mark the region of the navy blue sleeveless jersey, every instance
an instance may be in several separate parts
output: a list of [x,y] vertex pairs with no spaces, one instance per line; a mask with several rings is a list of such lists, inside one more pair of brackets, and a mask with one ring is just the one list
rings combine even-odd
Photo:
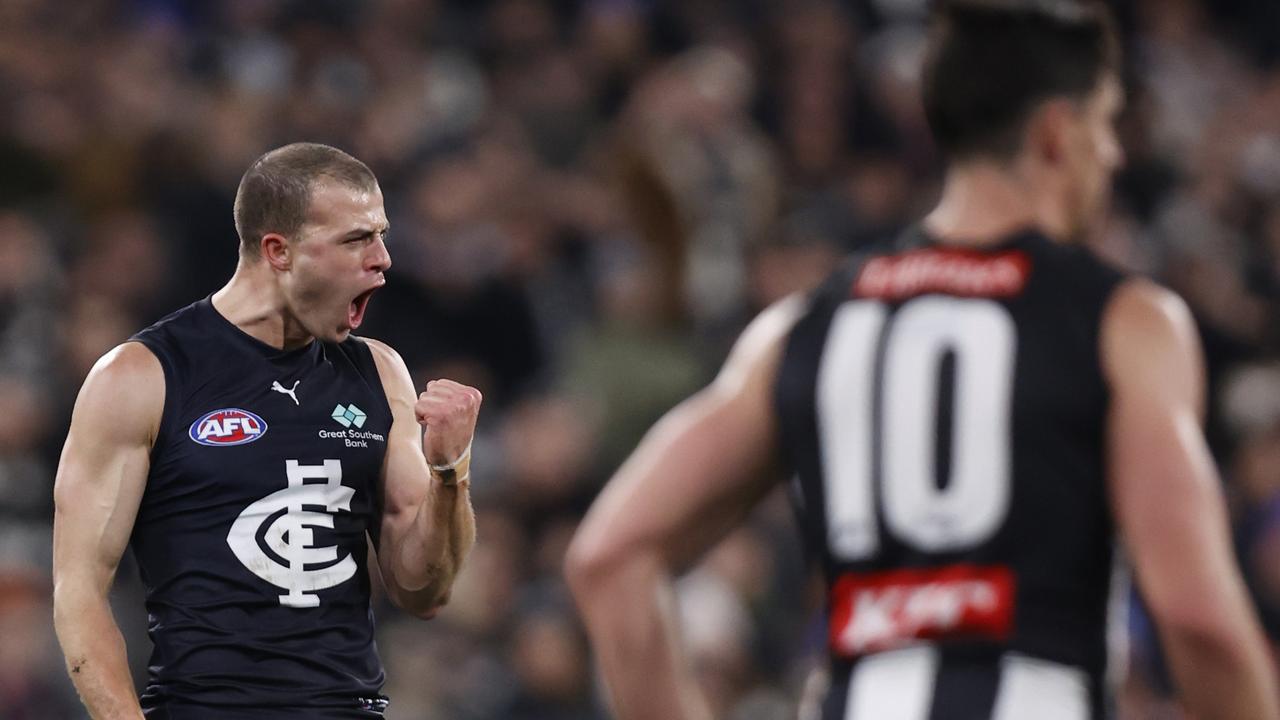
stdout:
[[831,684],[823,708],[822,720],[1012,720],[1016,718],[1095,719],[1107,716],[1108,607],[1112,588],[1113,528],[1105,480],[1105,428],[1109,399],[1099,357],[1100,322],[1105,306],[1123,277],[1080,248],[1056,243],[1036,232],[1022,232],[979,250],[943,247],[915,228],[894,242],[855,256],[818,289],[788,337],[776,389],[783,453],[798,480],[793,495],[806,546],[826,575]]
[[206,298],[165,318],[133,337],[159,358],[166,379],[163,418],[151,457],[150,470],[130,543],[141,572],[154,650],[142,703],[148,719],[381,718],[383,670],[375,648],[366,536],[378,537],[381,474],[391,421],[390,410],[369,347],[356,337],[339,344],[316,341],[286,353],[249,336],[220,315]]

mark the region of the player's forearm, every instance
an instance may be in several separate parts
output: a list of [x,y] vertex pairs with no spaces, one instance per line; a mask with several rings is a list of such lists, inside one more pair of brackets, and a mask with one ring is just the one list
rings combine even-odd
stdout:
[[447,599],[456,576],[475,541],[475,520],[469,494],[469,483],[447,486],[433,478],[428,494],[420,506],[407,535],[399,545],[398,562],[395,575],[398,586],[401,604],[410,610],[428,610],[442,605]]
[[633,556],[616,563],[577,556],[571,551],[567,575],[596,652],[596,662],[608,689],[612,707],[618,720],[645,720],[653,718],[676,720],[710,720],[712,714],[705,698],[694,680],[691,665],[678,639],[675,602],[670,576],[664,565],[655,557]]
[[1184,702],[1197,720],[1280,720],[1280,697],[1276,688],[1275,671],[1262,644],[1256,641],[1260,633],[1236,632],[1207,632],[1178,628],[1170,628],[1162,633],[1166,651]]
[[55,590],[54,611],[55,629],[64,654],[67,670],[90,716],[96,720],[140,720],[143,716],[128,666],[125,643],[104,596],[90,591],[81,591],[60,586]]

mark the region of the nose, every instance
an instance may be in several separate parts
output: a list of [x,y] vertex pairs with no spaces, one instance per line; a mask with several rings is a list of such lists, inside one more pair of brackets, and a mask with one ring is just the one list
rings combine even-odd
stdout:
[[367,268],[372,271],[384,272],[391,267],[392,261],[389,252],[382,237],[376,237],[370,247],[370,252],[367,258]]

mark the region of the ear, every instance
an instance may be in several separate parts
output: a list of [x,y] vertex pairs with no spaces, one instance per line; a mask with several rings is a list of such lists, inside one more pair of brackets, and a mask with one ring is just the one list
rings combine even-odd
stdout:
[[1038,162],[1051,166],[1061,165],[1066,160],[1071,151],[1072,135],[1076,122],[1076,108],[1069,100],[1058,98],[1042,102],[1034,111],[1027,125],[1025,141],[1026,147]]
[[289,240],[282,235],[275,233],[268,233],[263,235],[260,241],[260,249],[261,255],[272,268],[279,271],[286,271],[291,268],[292,260],[292,248]]

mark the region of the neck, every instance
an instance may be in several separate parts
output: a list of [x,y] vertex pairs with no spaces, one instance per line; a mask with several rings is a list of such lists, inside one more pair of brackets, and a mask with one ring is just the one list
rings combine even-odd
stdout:
[[247,334],[271,346],[284,350],[289,350],[304,346],[315,338],[296,321],[284,302],[275,279],[265,262],[249,260],[242,256],[230,281],[212,296],[212,302],[216,311]]
[[946,244],[980,246],[994,243],[1021,229],[1036,228],[1053,238],[1062,239],[1069,235],[1069,227],[1064,206],[1056,193],[1049,190],[1037,172],[1026,163],[999,164],[982,161],[954,165],[947,171],[941,198],[937,206],[924,220],[926,230]]

